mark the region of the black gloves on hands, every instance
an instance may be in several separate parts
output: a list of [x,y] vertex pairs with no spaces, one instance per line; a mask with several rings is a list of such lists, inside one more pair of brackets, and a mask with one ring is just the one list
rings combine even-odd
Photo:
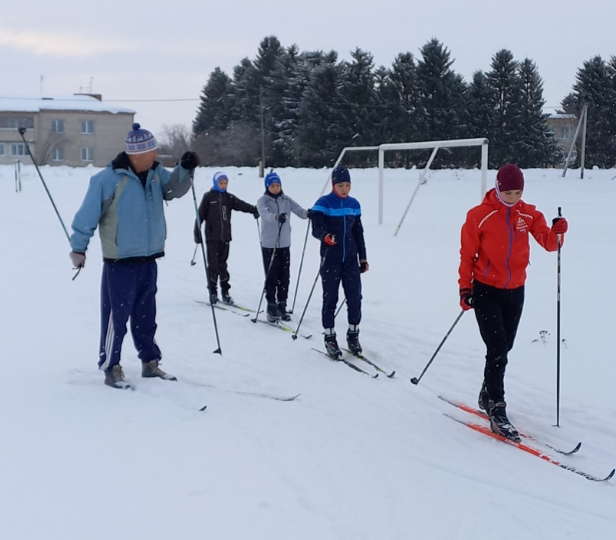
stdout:
[[191,151],[186,151],[182,156],[180,160],[180,165],[185,169],[190,170],[194,169],[200,165],[200,160],[197,154]]
[[202,244],[203,241],[202,238],[201,230],[199,229],[195,229],[194,232],[194,242],[197,244]]
[[278,223],[283,224],[287,221],[287,215],[283,213],[278,215],[277,218]]
[[260,216],[257,208],[255,207],[253,211],[253,217],[256,219],[258,219]]
[[311,219],[312,215],[312,209],[310,208],[306,210],[306,214],[308,219]]

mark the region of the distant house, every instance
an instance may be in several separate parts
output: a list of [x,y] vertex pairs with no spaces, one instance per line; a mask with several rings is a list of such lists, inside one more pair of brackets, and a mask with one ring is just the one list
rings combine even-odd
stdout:
[[[550,114],[547,119],[547,123],[553,132],[555,141],[563,153],[563,162],[571,148],[571,146],[578,122],[578,118],[572,114]],[[575,159],[576,153],[575,147],[573,150],[572,159]]]
[[131,129],[135,111],[111,106],[104,103],[100,95],[90,94],[77,94],[67,97],[18,98],[0,96],[0,164],[13,164],[17,159],[27,164],[31,162],[21,136],[18,131],[19,127],[27,128],[24,136],[37,163],[54,165],[83,166],[91,164],[98,167],[106,166],[113,157],[122,150],[126,135]]

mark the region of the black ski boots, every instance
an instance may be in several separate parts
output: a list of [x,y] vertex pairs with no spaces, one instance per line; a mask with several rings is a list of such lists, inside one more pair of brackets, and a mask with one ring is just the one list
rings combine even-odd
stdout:
[[339,347],[337,342],[336,335],[333,329],[326,329],[325,332],[324,342],[325,344],[326,354],[331,358],[337,360],[342,357],[342,352]]
[[291,321],[291,317],[290,313],[286,310],[286,302],[279,302],[277,306],[278,311],[280,316],[281,321]]
[[359,329],[358,325],[351,325],[347,332],[347,341],[348,349],[355,355],[361,355],[362,351],[362,348],[359,342],[358,335],[359,337]]
[[278,308],[277,304],[272,302],[268,302],[267,307],[267,321],[271,323],[278,323],[281,318]]
[[490,400],[489,414],[491,429],[493,432],[502,436],[515,442],[519,442],[521,441],[519,433],[510,422],[506,413],[506,402],[499,402],[495,403]]
[[478,397],[478,406],[480,410],[487,412],[489,411],[489,398],[488,393],[485,386],[485,383],[483,383]]

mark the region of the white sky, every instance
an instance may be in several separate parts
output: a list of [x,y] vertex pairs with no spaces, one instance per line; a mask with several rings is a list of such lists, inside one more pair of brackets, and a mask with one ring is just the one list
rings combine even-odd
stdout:
[[28,4],[13,2],[3,4],[0,17],[0,96],[65,95],[89,89],[120,106],[137,110],[136,119],[156,134],[164,125],[182,124],[191,126],[199,101],[133,101],[129,100],[197,100],[212,70],[218,66],[230,75],[243,56],[254,60],[261,39],[274,34],[285,47],[296,43],[301,50],[334,50],[345,60],[356,47],[372,53],[376,65],[390,66],[398,53],[409,51],[418,57],[420,48],[434,36],[452,52],[453,69],[469,82],[475,70],[489,70],[492,56],[500,49],[509,48],[517,61],[527,57],[535,61],[544,82],[545,105],[555,107],[571,90],[577,70],[585,61],[598,54],[607,59],[616,54],[616,0],[559,1],[519,0],[511,6],[492,0],[379,1],[370,7],[361,2],[316,0],[272,0],[268,2],[183,0],[180,4],[159,0],[146,3],[109,0],[93,8],[75,0],[52,2],[34,0]]

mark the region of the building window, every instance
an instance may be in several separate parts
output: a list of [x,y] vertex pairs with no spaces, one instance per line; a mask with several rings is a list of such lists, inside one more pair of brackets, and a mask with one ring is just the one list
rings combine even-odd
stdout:
[[5,155],[5,145],[2,143],[0,143],[0,155]]
[[93,152],[93,148],[85,147],[81,149],[81,161],[86,162],[93,162],[94,160]]
[[51,132],[54,133],[64,133],[64,121],[62,120],[52,120],[51,123]]
[[4,116],[0,116],[0,129],[15,129],[23,127],[27,129],[32,129],[34,125],[34,117],[26,117]]
[[64,161],[64,152],[63,147],[54,147],[51,153],[51,157],[52,161],[58,162],[59,161]]
[[93,134],[94,132],[94,122],[92,121],[81,121],[81,134]]
[[570,126],[565,126],[567,127],[562,127],[561,132],[561,138],[564,139],[572,139],[574,134],[574,128]]
[[26,148],[25,150],[25,145],[22,143],[11,143],[11,147],[10,148],[12,157],[13,156],[20,156],[27,155]]

